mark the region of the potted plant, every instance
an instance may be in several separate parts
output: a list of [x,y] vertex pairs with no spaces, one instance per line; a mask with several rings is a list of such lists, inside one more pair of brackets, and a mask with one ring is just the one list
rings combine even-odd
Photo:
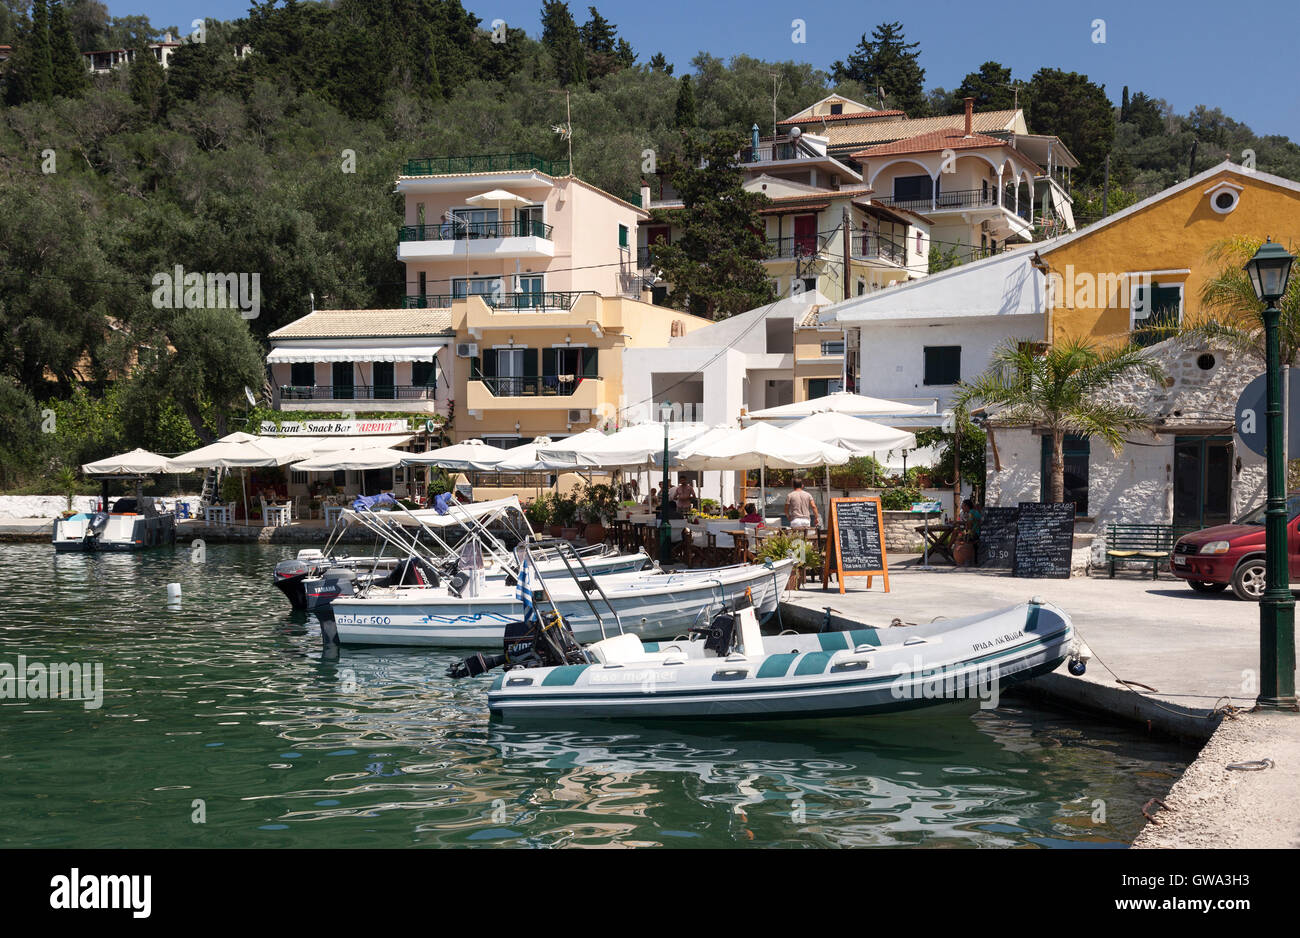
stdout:
[[524,506],[524,514],[535,532],[545,532],[550,524],[553,514],[553,498],[546,493]]
[[589,545],[602,542],[605,536],[605,524],[617,515],[619,504],[615,488],[608,484],[590,484],[584,489],[580,510],[580,518],[587,523],[584,536]]
[[576,524],[578,516],[578,502],[572,495],[561,495],[557,493],[554,497],[554,510],[552,528],[552,533],[569,540],[573,540],[577,538],[580,532]]
[[775,561],[792,556],[796,561],[786,585],[786,589],[797,589],[801,586],[807,569],[819,569],[823,561],[820,553],[813,544],[802,537],[784,533],[777,533],[767,538],[755,555],[756,562],[771,560]]

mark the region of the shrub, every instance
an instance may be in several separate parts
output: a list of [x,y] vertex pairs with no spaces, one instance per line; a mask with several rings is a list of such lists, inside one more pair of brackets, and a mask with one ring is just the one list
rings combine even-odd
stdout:
[[882,509],[887,510],[903,511],[910,510],[912,504],[922,500],[922,495],[919,489],[909,485],[891,487],[882,491],[881,498]]
[[787,557],[794,557],[801,566],[820,567],[823,558],[815,545],[804,538],[784,533],[779,533],[766,538],[755,555],[758,563],[769,559],[774,561]]

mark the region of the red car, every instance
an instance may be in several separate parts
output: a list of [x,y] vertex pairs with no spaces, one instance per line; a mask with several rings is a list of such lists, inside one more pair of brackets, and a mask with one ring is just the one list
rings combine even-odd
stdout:
[[[1230,586],[1240,600],[1259,601],[1265,589],[1265,506],[1259,506],[1233,524],[1220,525],[1186,535],[1177,542],[1171,555],[1170,572],[1187,581],[1194,590],[1210,593],[1222,591]],[[1292,581],[1300,580],[1300,494],[1291,494],[1287,500],[1287,534],[1290,577]]]

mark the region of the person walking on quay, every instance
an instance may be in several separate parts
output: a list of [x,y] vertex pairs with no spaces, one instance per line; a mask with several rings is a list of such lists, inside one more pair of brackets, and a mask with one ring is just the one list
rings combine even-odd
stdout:
[[791,527],[804,527],[815,526],[820,527],[820,516],[815,502],[811,495],[804,490],[802,480],[796,478],[793,483],[793,490],[786,499],[786,515],[790,522]]

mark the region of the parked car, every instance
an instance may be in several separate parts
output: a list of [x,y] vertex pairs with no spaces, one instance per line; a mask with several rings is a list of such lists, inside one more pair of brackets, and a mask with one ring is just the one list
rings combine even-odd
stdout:
[[[1233,523],[1207,528],[1180,538],[1171,554],[1170,571],[1187,582],[1196,591],[1209,593],[1220,592],[1230,587],[1238,599],[1259,602],[1265,588],[1265,506],[1261,505]],[[1287,497],[1287,537],[1290,577],[1292,581],[1300,580],[1300,492]]]

